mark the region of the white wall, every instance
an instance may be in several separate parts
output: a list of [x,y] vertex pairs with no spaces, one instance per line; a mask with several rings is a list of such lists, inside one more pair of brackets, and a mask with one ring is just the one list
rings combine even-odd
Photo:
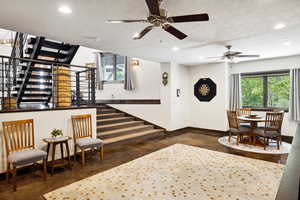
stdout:
[[[269,59],[253,61],[237,63],[236,64],[232,64],[230,71],[232,73],[239,73],[254,72],[278,70],[294,68],[299,68],[300,66],[300,56],[291,56],[289,57],[277,58],[273,59]],[[296,123],[290,120],[289,119],[289,113],[285,113],[282,130],[282,134],[284,135],[293,136],[295,132],[296,128]],[[264,112],[256,112],[260,115],[264,115],[266,113]]]
[[135,90],[131,91],[124,90],[124,83],[118,83],[104,84],[104,90],[97,90],[96,95],[96,99],[153,99],[160,99],[160,94],[161,72],[160,63],[152,62],[144,60],[139,59],[140,63],[139,67],[135,66],[133,69],[133,75],[134,75],[133,79],[135,87]]
[[[133,91],[125,91],[123,83],[118,83],[104,84],[104,90],[96,90],[96,100],[105,99],[160,99],[160,83],[161,77],[160,79],[161,74],[160,63],[152,62],[140,59],[139,58],[140,63],[140,67],[134,67],[134,82],[137,88]],[[72,62],[72,64],[76,65],[85,66],[86,63],[90,63],[95,62],[95,58],[94,53],[97,52],[101,52],[101,51],[84,47],[80,47],[77,53]]]
[[[214,130],[227,131],[228,129],[226,111],[228,108],[228,67],[227,63],[219,63],[215,64],[207,64],[196,66],[189,66],[189,103],[190,107],[189,116],[190,114],[189,122],[189,126],[199,128],[210,129]],[[194,95],[194,84],[201,78],[209,78],[215,82],[217,86],[217,93],[215,97],[209,102],[200,102]]]
[[295,68],[299,68],[300,66],[300,56],[291,56],[289,57],[284,57],[280,58],[268,59],[253,61],[231,64],[231,73],[242,73],[251,72],[268,71],[286,69]]
[[[6,156],[3,136],[2,123],[4,121],[10,121],[28,119],[34,119],[35,140],[35,144],[36,148],[45,150],[47,144],[42,141],[45,138],[51,137],[50,133],[54,128],[62,130],[65,136],[73,136],[71,120],[71,115],[86,114],[92,114],[92,121],[93,137],[96,137],[96,109],[94,108],[92,109],[82,109],[62,110],[50,111],[28,112],[6,113],[0,114],[0,147],[1,145],[0,152],[0,173],[4,172],[6,168]],[[69,145],[72,156],[73,154],[73,140],[69,140]],[[57,156],[60,156],[60,151],[61,150],[57,149]]]
[[[170,131],[182,128],[187,127],[188,119],[187,113],[188,113],[187,99],[188,95],[188,71],[187,67],[173,63],[161,63],[160,67],[161,65],[160,78],[162,73],[167,72],[169,75],[168,83],[165,87],[162,83],[161,78],[157,80],[159,84],[154,84],[156,85],[156,89],[160,91],[161,103],[160,105],[110,105],[112,106],[126,112],[141,118],[158,125],[163,127]],[[180,88],[181,92],[180,97],[176,97],[176,90]]]
[[[170,76],[171,84],[171,97],[170,95],[171,101],[171,106],[170,110],[171,114],[171,129],[174,130],[182,128],[187,127],[189,122],[189,112],[190,108],[188,104],[189,92],[189,80],[188,67],[174,63],[171,63],[171,72]],[[180,92],[179,98],[177,95],[177,88],[178,90],[179,88]]]

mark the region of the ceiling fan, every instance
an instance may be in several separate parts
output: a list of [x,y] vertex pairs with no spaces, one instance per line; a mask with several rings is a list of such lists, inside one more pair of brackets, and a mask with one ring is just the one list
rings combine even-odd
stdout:
[[236,58],[253,58],[260,57],[260,55],[244,55],[243,52],[231,51],[232,46],[231,45],[227,45],[224,47],[228,50],[222,55],[224,56],[216,57],[206,57],[209,59],[220,59],[222,60],[226,59],[230,61],[233,61],[235,57]]
[[181,40],[187,37],[188,36],[169,24],[173,23],[192,22],[204,21],[208,21],[210,19],[209,18],[208,14],[200,14],[188,15],[169,17],[167,15],[167,11],[164,9],[160,8],[160,4],[162,3],[162,0],[145,0],[149,10],[149,15],[147,19],[141,20],[109,20],[106,22],[111,23],[132,23],[139,22],[150,23],[151,25],[147,27],[138,34],[136,34],[133,38],[134,40],[143,38],[146,34],[154,28],[156,27],[160,27],[167,32],[171,34],[177,38]]

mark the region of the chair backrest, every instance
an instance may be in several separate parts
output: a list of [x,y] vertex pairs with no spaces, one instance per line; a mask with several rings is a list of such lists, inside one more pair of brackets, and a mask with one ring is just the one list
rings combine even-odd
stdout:
[[34,149],[34,124],[33,119],[27,119],[29,120],[24,120],[12,121],[2,122],[3,128],[4,137],[6,148],[7,154],[17,151],[28,149]]
[[229,110],[227,110],[227,115],[229,126],[229,128],[236,129],[240,128],[239,127],[239,123],[237,117],[237,111]]
[[91,115],[89,114],[86,114],[82,115],[73,115],[72,117],[73,135],[74,139],[88,137],[92,137],[92,128]]
[[247,116],[251,115],[251,108],[241,108],[239,109],[237,114],[239,115],[237,116],[242,116],[243,115]]
[[284,112],[267,112],[266,115],[265,128],[265,132],[270,131],[278,131],[276,132],[281,133],[281,129],[283,121]]

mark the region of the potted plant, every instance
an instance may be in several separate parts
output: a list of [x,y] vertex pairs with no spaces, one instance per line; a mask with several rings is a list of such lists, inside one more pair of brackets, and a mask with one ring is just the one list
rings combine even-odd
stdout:
[[55,137],[62,136],[63,136],[62,130],[58,129],[54,129],[51,133],[52,137],[57,138]]

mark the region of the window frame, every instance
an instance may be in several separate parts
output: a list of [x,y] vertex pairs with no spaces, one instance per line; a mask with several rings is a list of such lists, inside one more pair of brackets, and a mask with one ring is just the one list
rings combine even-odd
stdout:
[[[289,106],[288,108],[274,107],[269,107],[268,104],[268,89],[269,91],[268,82],[268,77],[281,76],[289,76],[290,74],[290,70],[277,70],[275,71],[269,71],[257,72],[245,73],[241,73],[241,79],[243,78],[247,78],[262,77],[263,83],[263,107],[255,107],[248,105],[242,105],[243,108],[250,108],[254,111],[271,111],[275,109],[280,109],[286,111],[284,112],[288,112],[289,110]],[[241,103],[243,103],[242,101]]]
[[[107,55],[113,56],[113,80],[109,81],[105,80],[101,81],[105,84],[117,84],[124,83],[125,81],[125,77],[127,62],[127,56],[123,56],[125,58],[125,64],[124,69],[125,67],[124,71],[125,70],[124,76],[124,80],[116,80],[117,74],[117,69],[116,71],[117,65],[117,56],[121,56],[123,55],[117,55],[119,54],[108,53],[101,53],[101,57]],[[103,65],[103,74],[105,69],[105,68]]]

